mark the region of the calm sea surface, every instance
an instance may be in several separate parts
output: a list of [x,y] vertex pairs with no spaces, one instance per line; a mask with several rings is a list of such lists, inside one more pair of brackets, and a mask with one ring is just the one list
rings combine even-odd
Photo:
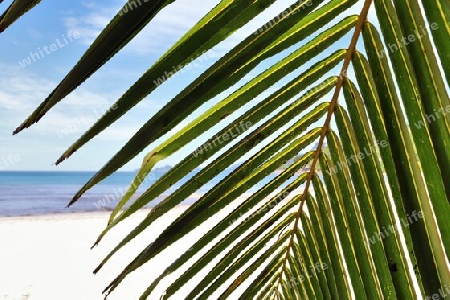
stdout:
[[[76,203],[71,208],[65,209],[66,206],[73,196],[94,174],[93,172],[0,172],[0,216],[13,216],[34,215],[56,213],[85,212],[92,211],[111,210],[119,200],[125,189],[132,181],[136,173],[132,172],[119,172],[112,175],[90,190]],[[148,179],[146,186],[148,186],[164,173],[155,175],[153,180]],[[139,194],[146,190],[142,186],[138,191]]]
[[[113,209],[123,194],[125,189],[132,181],[136,172],[119,172],[112,175],[90,190],[70,208],[65,208],[75,193],[95,174],[91,172],[0,172],[0,217],[13,216],[38,215],[56,213],[68,213],[98,211],[104,211]],[[152,173],[152,177],[147,178],[144,185],[139,188],[137,195],[141,194],[154,182],[163,175],[165,171],[157,171]],[[146,207],[151,207],[178,188],[190,177],[196,173],[194,171],[184,180],[175,185]],[[206,192],[221,180],[231,169],[198,190],[196,194],[202,194]],[[250,190],[256,191],[263,183],[266,183],[275,176],[271,176]],[[182,204],[190,204],[198,198],[193,197],[188,199]]]

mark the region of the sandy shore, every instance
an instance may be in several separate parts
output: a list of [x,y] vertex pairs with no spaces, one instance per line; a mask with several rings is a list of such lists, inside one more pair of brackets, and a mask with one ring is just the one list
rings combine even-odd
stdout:
[[[189,206],[178,206],[151,225],[151,230],[147,230],[115,255],[96,276],[91,273],[99,263],[146,215],[149,211],[140,211],[124,221],[111,231],[94,250],[89,249],[105,226],[109,217],[109,213],[84,213],[5,218],[0,218],[0,235],[1,239],[0,256],[0,300],[91,300],[103,299],[101,292],[123,269],[133,259],[149,244],[178,216]],[[137,299],[158,275],[196,241],[217,223],[218,218],[222,219],[243,201],[246,196],[233,203],[176,243],[154,259],[127,277],[108,299],[117,300]],[[171,299],[182,299],[206,275],[209,269],[198,274]],[[155,291],[155,295],[161,296],[170,283],[186,270],[188,266],[184,267],[168,276],[168,281],[162,281]],[[196,254],[194,258],[198,258],[210,248],[211,244],[207,248]],[[210,262],[212,268],[222,257],[218,257]],[[261,221],[271,214],[261,214]],[[213,241],[217,241],[227,233],[223,233]],[[237,291],[242,290],[246,286],[241,286]],[[280,206],[288,200],[279,202]],[[155,296],[148,299],[160,299]]]
[[[109,213],[100,213],[70,214],[7,218],[0,218],[0,235],[1,239],[0,258],[0,300],[20,300],[24,299],[41,300],[79,300],[102,299],[101,292],[110,281],[150,242],[158,235],[169,222],[186,209],[186,207],[178,207],[160,220],[156,222],[152,231],[148,231],[123,250],[97,275],[93,275],[92,271],[106,254],[135,226],[141,221],[148,211],[139,212],[112,231],[96,249],[90,251],[90,247],[106,224]],[[157,263],[151,263],[130,275],[115,292],[108,299],[137,299],[155,277],[180,254],[176,247],[170,247],[170,253],[166,253],[164,257],[158,257]],[[162,294],[161,288],[157,294]]]

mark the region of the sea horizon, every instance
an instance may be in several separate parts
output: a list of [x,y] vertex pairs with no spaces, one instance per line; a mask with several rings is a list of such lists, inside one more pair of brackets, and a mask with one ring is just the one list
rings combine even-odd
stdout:
[[[9,171],[0,171],[0,217],[12,217],[70,213],[79,213],[109,211],[113,210],[136,175],[138,171],[124,171],[116,172],[86,192],[75,204],[66,209],[67,205],[79,189],[94,175],[97,171],[28,171],[13,170]],[[169,170],[169,165],[161,168],[155,168],[143,182],[131,200],[135,200],[157,180]],[[215,185],[237,166],[233,166],[221,173],[219,177],[213,179],[181,203],[179,205],[191,204]],[[195,169],[182,180],[148,204],[144,208],[151,208],[161,201],[177,189],[201,169]],[[275,172],[246,192],[253,193],[276,176],[278,172]]]
[[[96,172],[94,171],[45,171],[41,170],[33,171],[16,171],[0,171],[0,217],[6,217],[29,216],[64,213],[77,213],[107,211],[111,211],[122,197],[128,185],[130,184],[137,173],[136,171],[121,171],[113,174],[86,192],[75,204],[66,209],[68,203],[76,193]],[[149,186],[152,181],[156,181],[164,173],[156,171],[152,173],[152,178],[144,182],[132,199],[136,199]],[[146,208],[150,208],[163,199],[164,195],[149,204]]]

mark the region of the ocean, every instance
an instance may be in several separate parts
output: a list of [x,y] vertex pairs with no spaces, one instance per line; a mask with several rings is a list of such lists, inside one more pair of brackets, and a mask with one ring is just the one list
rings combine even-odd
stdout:
[[[75,194],[95,173],[93,172],[0,172],[0,217],[11,216],[40,215],[44,214],[85,212],[96,211],[107,211],[113,209],[115,205],[120,199],[125,189],[132,181],[136,173],[134,172],[118,172],[112,175],[85,193],[85,195],[72,206],[66,209],[66,206]],[[147,187],[140,187],[138,191],[137,195],[141,194],[152,182],[146,181]],[[158,173],[153,177],[153,181],[163,175],[163,171]]]
[[[126,188],[134,178],[137,172],[117,172],[112,175],[85,193],[82,198],[69,208],[65,208],[75,194],[95,173],[91,172],[46,172],[0,172],[0,217],[42,215],[48,214],[105,211],[111,211],[120,199]],[[150,185],[165,173],[168,169],[159,169],[152,171],[151,179],[147,178],[145,182],[138,190],[133,199],[144,192]],[[163,194],[149,204],[147,209],[158,203],[179,187],[199,170],[195,170],[184,179],[173,186]],[[209,182],[196,192],[197,195],[204,194],[222,179],[231,172],[231,168]],[[275,177],[274,173],[247,192],[253,192]],[[198,197],[193,196],[185,200],[182,204],[192,204]]]

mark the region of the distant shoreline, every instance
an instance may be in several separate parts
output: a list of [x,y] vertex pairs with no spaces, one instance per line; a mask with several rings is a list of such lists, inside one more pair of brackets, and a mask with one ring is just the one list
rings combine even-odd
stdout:
[[[37,214],[18,215],[6,216],[0,216],[0,221],[7,219],[12,221],[17,220],[34,218],[41,219],[47,219],[60,218],[64,219],[64,218],[76,216],[77,218],[85,216],[90,218],[93,217],[102,217],[111,214],[112,210],[94,210],[90,211],[84,211],[62,212],[41,213]],[[152,208],[142,208],[135,213],[145,213],[146,214],[150,212]],[[187,208],[193,204],[180,204],[175,206],[177,208]]]
[[[108,211],[88,211],[84,212],[80,211],[74,212],[50,213],[46,214],[34,214],[18,216],[0,216],[0,222],[5,221],[17,221],[34,219],[39,220],[67,219],[74,217],[82,219],[85,218],[89,219],[90,218],[109,217],[111,211]],[[147,214],[152,210],[149,208],[145,208],[137,211],[136,214]],[[182,209],[186,209],[192,205],[188,204],[181,204],[176,206],[176,208]]]

